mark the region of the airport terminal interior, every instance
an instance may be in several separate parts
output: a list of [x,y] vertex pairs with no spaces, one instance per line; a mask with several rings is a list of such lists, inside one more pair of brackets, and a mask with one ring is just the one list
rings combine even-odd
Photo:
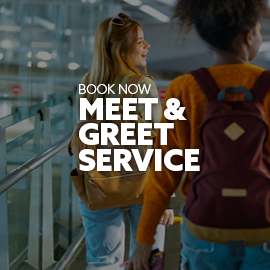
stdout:
[[[9,270],[55,269],[82,270],[86,268],[84,234],[78,207],[78,198],[68,174],[75,165],[75,160],[68,155],[67,145],[76,123],[75,99],[77,87],[85,73],[91,69],[95,31],[100,22],[108,17],[114,17],[121,11],[142,24],[146,41],[151,45],[147,58],[147,73],[154,77],[158,88],[161,103],[171,80],[201,66],[211,65],[213,58],[211,51],[198,37],[194,32],[180,34],[177,24],[171,21],[174,0],[0,0],[0,153],[1,157],[0,170],[0,270]],[[166,229],[165,250],[165,270],[178,270],[180,247],[180,224],[175,224]],[[264,41],[254,64],[270,69],[270,21],[266,18],[261,21]],[[174,200],[175,215],[178,216],[183,199],[178,191]],[[129,229],[126,225],[126,260],[127,258]]]

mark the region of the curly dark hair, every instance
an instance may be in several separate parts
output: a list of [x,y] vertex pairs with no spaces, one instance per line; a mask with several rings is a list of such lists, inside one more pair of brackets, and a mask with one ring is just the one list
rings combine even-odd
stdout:
[[254,28],[256,24],[268,9],[268,6],[266,0],[178,0],[175,9],[174,18],[180,18],[180,26],[182,30],[185,26],[189,29],[194,26],[201,38],[209,44],[214,50],[225,51],[232,51],[232,44],[236,37],[237,37],[246,30],[249,30]]

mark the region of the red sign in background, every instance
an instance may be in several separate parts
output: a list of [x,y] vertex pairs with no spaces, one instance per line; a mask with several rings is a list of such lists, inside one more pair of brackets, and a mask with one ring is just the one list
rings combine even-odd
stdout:
[[11,87],[11,92],[13,95],[14,96],[18,96],[22,94],[22,88],[20,84],[13,84]]
[[160,89],[158,92],[160,100],[163,101],[165,97],[167,89]]

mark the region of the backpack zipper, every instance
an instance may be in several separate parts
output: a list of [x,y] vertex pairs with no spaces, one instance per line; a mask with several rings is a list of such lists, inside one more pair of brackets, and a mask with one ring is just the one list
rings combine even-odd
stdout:
[[91,180],[87,178],[87,179],[91,184],[93,188],[97,189],[104,198],[107,196],[102,192],[102,191],[98,185]]

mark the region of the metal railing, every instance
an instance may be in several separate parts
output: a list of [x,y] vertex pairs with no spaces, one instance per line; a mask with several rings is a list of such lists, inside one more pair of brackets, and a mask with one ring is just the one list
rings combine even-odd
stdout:
[[[75,164],[67,152],[67,147],[73,128],[76,123],[75,91],[60,95],[53,95],[46,101],[28,108],[16,108],[13,114],[0,119],[0,210],[1,214],[0,231],[0,264],[2,270],[17,270],[27,264],[36,269],[63,269],[66,263],[66,259],[70,257],[76,246],[83,238],[83,230],[79,213],[77,195],[71,184],[69,173]],[[29,121],[34,128],[7,142],[6,135],[9,128],[25,122],[22,121]],[[13,167],[19,164],[19,166],[7,174]]]
[[24,177],[26,176],[35,169],[41,165],[56,154],[61,150],[67,146],[71,136],[71,133],[70,135],[66,137],[62,140],[59,142],[55,144],[49,149],[36,156],[16,169],[14,170],[5,177],[0,181],[0,195],[11,187]]

